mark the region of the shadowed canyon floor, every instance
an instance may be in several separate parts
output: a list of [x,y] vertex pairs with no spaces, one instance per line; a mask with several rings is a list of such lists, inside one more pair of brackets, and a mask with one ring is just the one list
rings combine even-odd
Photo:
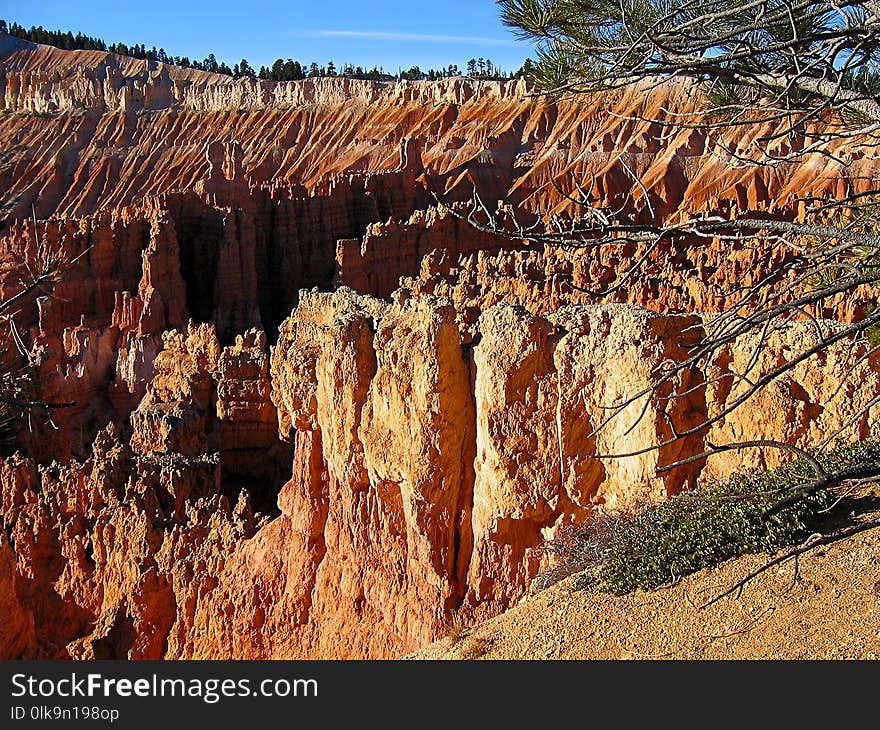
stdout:
[[[724,146],[745,152],[763,130],[744,127],[722,142],[693,131],[661,136],[658,124],[631,118],[696,109],[687,84],[552,104],[529,96],[527,84],[456,79],[388,84],[337,78],[278,83],[223,77],[96,52],[65,52],[0,36],[0,287],[4,298],[20,293],[19,269],[44,245],[69,261],[55,289],[23,302],[15,325],[34,358],[46,399],[74,404],[24,438],[23,451],[0,462],[0,608],[0,656],[99,658],[385,658],[401,656],[444,635],[453,619],[470,625],[515,606],[542,565],[541,542],[598,507],[623,510],[732,473],[741,461],[723,454],[663,473],[658,468],[702,451],[706,440],[778,438],[803,447],[848,422],[859,438],[880,438],[880,425],[858,413],[880,390],[880,355],[842,341],[817,363],[804,363],[707,432],[664,449],[617,460],[595,455],[636,450],[669,436],[662,405],[653,397],[597,435],[607,405],[645,386],[659,363],[681,361],[708,314],[728,305],[731,284],[752,285],[780,262],[776,249],[704,239],[655,249],[644,274],[605,300],[588,293],[625,272],[640,251],[629,245],[569,252],[479,231],[463,220],[475,191],[490,209],[510,202],[525,221],[541,212],[572,213],[564,193],[590,178],[600,205],[629,205],[633,214],[669,220],[688,212],[799,217],[798,196],[828,198],[857,193],[880,165],[876,148],[848,148],[775,169],[733,166]],[[778,328],[756,354],[748,336],[732,343],[704,370],[674,384],[679,419],[694,423],[739,396],[743,384],[727,388],[725,376],[752,363],[755,378],[814,342],[816,324],[794,321]],[[827,329],[861,316],[874,299],[866,290],[810,313]],[[759,448],[746,454],[747,466],[774,465],[776,455]]]

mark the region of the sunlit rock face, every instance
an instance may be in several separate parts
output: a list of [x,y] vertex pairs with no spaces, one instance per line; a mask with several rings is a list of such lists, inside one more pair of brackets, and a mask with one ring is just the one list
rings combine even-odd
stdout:
[[[704,451],[707,442],[775,438],[804,447],[850,422],[849,437],[880,438],[873,420],[855,417],[880,388],[880,359],[847,341],[800,367],[710,428],[653,451],[671,437],[669,419],[688,429],[735,401],[745,384],[730,376],[749,368],[756,379],[815,340],[814,323],[790,322],[761,344],[741,337],[709,363],[638,399],[602,429],[609,407],[649,387],[659,366],[684,361],[708,317],[731,304],[729,288],[761,281],[786,255],[770,248],[709,239],[656,248],[639,274],[606,299],[593,295],[628,270],[640,252],[630,244],[578,250],[539,246],[474,227],[467,219],[474,205],[512,204],[524,224],[543,214],[577,214],[567,195],[588,184],[597,203],[666,221],[693,212],[797,218],[797,197],[831,198],[860,191],[879,165],[874,150],[840,150],[779,169],[732,166],[723,147],[745,153],[767,130],[742,126],[731,139],[713,139],[693,130],[667,134],[659,121],[697,108],[698,98],[685,84],[553,103],[529,96],[525,81],[368,82],[337,78],[284,83],[239,80],[96,52],[66,52],[0,37],[0,280],[4,298],[21,291],[17,268],[44,246],[62,254],[67,263],[59,284],[22,301],[15,329],[34,352],[45,399],[69,405],[21,436],[21,451],[0,461],[0,657],[147,658],[395,657],[417,648],[459,624],[496,614],[518,601],[541,566],[543,540],[597,510],[628,510],[748,466],[773,466],[780,455],[764,448],[664,468]],[[863,316],[871,291],[836,299],[814,314],[830,329]]]

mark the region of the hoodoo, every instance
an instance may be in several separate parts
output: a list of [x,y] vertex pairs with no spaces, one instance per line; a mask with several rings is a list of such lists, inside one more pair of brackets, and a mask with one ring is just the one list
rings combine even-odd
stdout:
[[[545,562],[544,540],[598,510],[631,510],[751,466],[774,466],[782,456],[768,447],[698,458],[709,443],[767,439],[807,447],[848,423],[860,439],[880,439],[880,424],[864,412],[880,390],[880,353],[841,338],[818,362],[807,360],[727,417],[662,449],[644,450],[669,438],[670,407],[679,427],[698,424],[748,387],[723,375],[748,370],[755,381],[814,338],[816,320],[838,329],[870,312],[877,293],[867,289],[838,296],[807,316],[779,324],[759,346],[747,336],[733,340],[710,362],[661,392],[649,390],[658,368],[686,361],[708,318],[734,303],[731,285],[757,285],[791,252],[714,237],[665,242],[649,252],[649,266],[605,297],[594,294],[631,269],[636,244],[577,249],[521,239],[473,223],[472,209],[510,210],[520,223],[576,217],[577,185],[589,178],[596,203],[669,222],[694,214],[799,221],[801,200],[857,196],[880,171],[880,150],[836,141],[831,150],[776,167],[732,166],[724,153],[769,133],[762,124],[711,134],[692,128],[669,133],[659,122],[700,111],[689,81],[554,101],[531,95],[529,82],[464,79],[384,82],[335,77],[282,82],[230,77],[95,51],[63,51],[0,35],[0,290],[3,300],[20,292],[19,267],[47,247],[66,263],[52,289],[23,298],[15,319],[15,335],[33,355],[43,400],[66,405],[20,434],[21,445],[0,460],[0,656],[45,658],[393,658],[442,638],[452,625],[493,617],[519,602]],[[597,430],[611,404],[647,388],[650,392],[608,428]]]

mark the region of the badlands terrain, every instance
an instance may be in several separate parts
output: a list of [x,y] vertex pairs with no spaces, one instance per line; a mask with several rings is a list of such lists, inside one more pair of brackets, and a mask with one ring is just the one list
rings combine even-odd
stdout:
[[[730,283],[754,284],[787,255],[778,249],[704,239],[658,247],[642,274],[601,301],[589,293],[627,271],[638,252],[633,245],[570,251],[479,231],[462,218],[476,192],[489,209],[511,205],[522,221],[577,212],[567,195],[589,180],[597,203],[668,221],[687,212],[798,218],[797,197],[837,198],[860,191],[880,163],[872,151],[844,149],[773,169],[731,165],[721,148],[746,149],[762,128],[740,127],[720,141],[694,129],[668,134],[653,119],[696,109],[697,97],[686,84],[555,102],[533,97],[525,80],[385,83],[334,78],[278,83],[224,77],[99,52],[63,51],[0,36],[0,265],[3,298],[20,292],[18,269],[43,244],[70,262],[53,290],[22,300],[15,326],[34,356],[46,400],[73,404],[21,434],[19,449],[0,460],[0,656],[46,658],[394,658],[517,605],[542,567],[544,539],[596,509],[627,509],[730,474],[741,465],[774,465],[775,453],[724,454],[658,474],[658,467],[704,450],[704,442],[767,437],[807,446],[857,413],[880,389],[880,359],[843,345],[801,366],[705,433],[633,458],[597,459],[594,454],[637,450],[669,435],[656,403],[593,436],[605,405],[645,386],[658,363],[682,360],[703,316],[727,306]],[[754,343],[743,339],[726,348],[702,376],[709,384],[683,382],[675,416],[683,423],[699,423],[709,409],[736,396],[719,376],[751,359]],[[778,331],[759,353],[757,371],[770,369],[814,336],[805,321]],[[842,322],[862,317],[870,301],[855,294],[813,314]],[[604,597],[575,615],[593,620],[610,606],[628,616],[629,603]],[[623,637],[620,651],[665,653],[668,643]],[[852,436],[879,438],[880,427],[866,416],[854,423]]]

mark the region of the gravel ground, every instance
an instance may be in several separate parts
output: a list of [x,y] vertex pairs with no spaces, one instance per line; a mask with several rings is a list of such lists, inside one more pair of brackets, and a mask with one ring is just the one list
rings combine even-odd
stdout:
[[[652,592],[641,592],[619,597],[590,590],[572,591],[574,576],[526,599],[513,609],[480,625],[444,638],[407,657],[413,659],[565,660],[605,659],[880,659],[880,529],[874,529],[811,551],[799,557],[796,573],[794,559],[773,567],[748,583],[739,595],[731,595],[706,608],[699,607],[769,560],[767,555],[746,556],[687,577],[675,585]],[[858,519],[876,519],[880,514],[873,512]]]

